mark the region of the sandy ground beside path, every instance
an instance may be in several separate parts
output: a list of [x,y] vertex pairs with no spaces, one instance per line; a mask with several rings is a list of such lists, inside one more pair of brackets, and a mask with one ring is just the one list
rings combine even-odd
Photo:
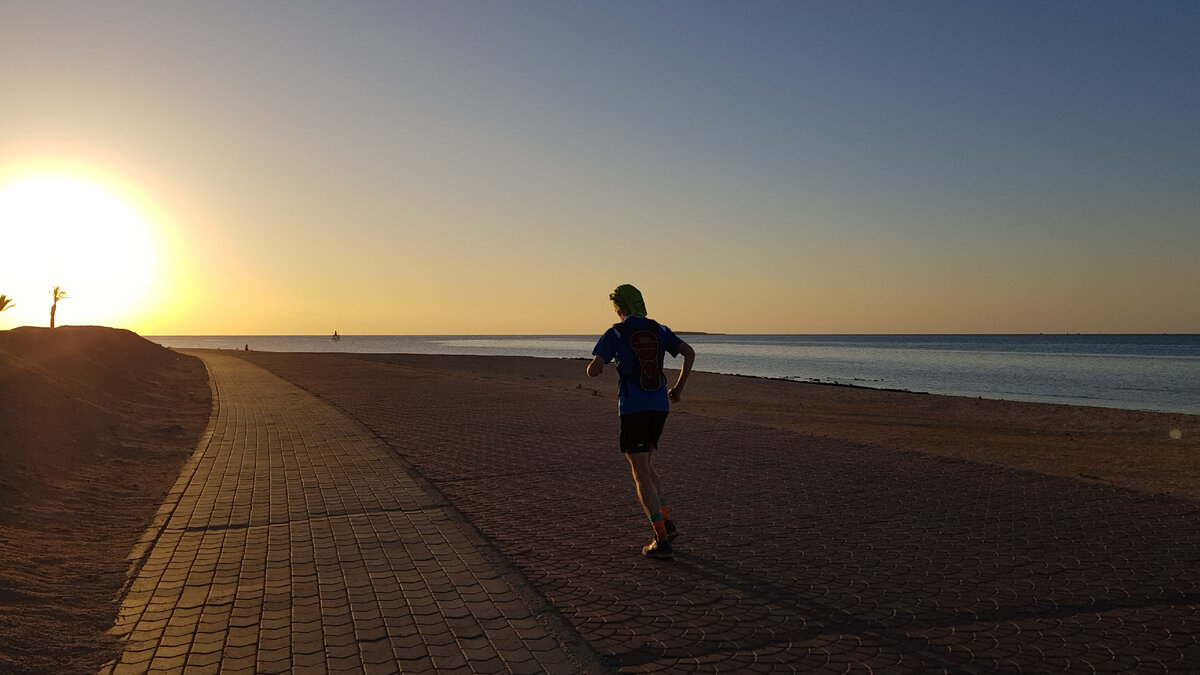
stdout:
[[[673,409],[681,412],[754,423],[824,437],[868,443],[1061,476],[1100,481],[1153,494],[1167,494],[1200,502],[1200,416],[1077,406],[1013,402],[876,390],[695,372],[688,383],[682,403]],[[335,355],[321,358],[362,358],[580,394],[615,398],[616,375],[611,367],[596,380],[584,376],[585,360],[482,356],[398,355]],[[238,354],[283,373],[307,355],[250,352]]]
[[1167,494],[1200,502],[1200,416],[1077,406],[1015,402],[870,390],[859,388],[715,376],[698,383],[691,412],[758,423],[828,437],[864,442],[1055,475],[1100,481],[1153,494]]
[[97,327],[65,327],[53,329],[20,328],[0,333],[0,673],[61,673],[92,672],[119,655],[119,643],[110,635],[129,565],[126,558],[153,516],[205,428],[211,408],[207,372],[200,360],[177,354],[126,331]]

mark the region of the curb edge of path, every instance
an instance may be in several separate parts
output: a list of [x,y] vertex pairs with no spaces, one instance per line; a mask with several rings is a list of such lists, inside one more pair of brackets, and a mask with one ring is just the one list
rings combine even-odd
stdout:
[[185,461],[176,480],[165,496],[156,513],[126,558],[129,562],[125,581],[115,598],[118,607],[123,604],[134,582],[173,515],[181,498],[194,476],[200,460],[210,444],[215,433],[219,396],[216,383],[206,362],[193,354],[185,354],[201,361],[207,374],[211,397],[209,416],[207,423],[194,448]]

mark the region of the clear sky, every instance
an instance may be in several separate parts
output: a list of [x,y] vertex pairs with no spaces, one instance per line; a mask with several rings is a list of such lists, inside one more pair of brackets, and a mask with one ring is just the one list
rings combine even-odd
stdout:
[[0,315],[0,328],[48,322],[51,286],[66,288],[58,323],[120,325],[148,334],[596,334],[615,319],[606,294],[620,282],[641,287],[651,314],[677,330],[757,333],[1200,332],[1200,2],[858,2],[312,2],[0,0],[0,290],[17,304]]

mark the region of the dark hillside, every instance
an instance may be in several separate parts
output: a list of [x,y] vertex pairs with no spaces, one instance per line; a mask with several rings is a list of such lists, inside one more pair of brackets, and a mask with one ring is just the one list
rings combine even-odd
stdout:
[[0,672],[92,672],[116,654],[117,643],[105,632],[111,627],[128,566],[127,555],[152,517],[205,428],[211,403],[206,371],[199,360],[165,349],[129,331],[109,328],[67,326],[51,329],[26,327],[0,332]]

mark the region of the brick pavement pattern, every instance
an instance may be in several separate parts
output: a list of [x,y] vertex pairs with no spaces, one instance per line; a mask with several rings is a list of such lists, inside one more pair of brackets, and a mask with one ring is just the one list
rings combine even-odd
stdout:
[[1196,672],[1200,658],[1200,505],[1091,483],[840,441],[677,412],[669,420],[657,461],[681,532],[674,562],[640,557],[651,531],[638,508],[627,466],[616,450],[617,421],[611,400],[538,386],[425,369],[413,356],[248,355],[367,424],[410,462],[521,570],[611,665],[623,672],[881,672],[885,673],[1086,672]]
[[113,631],[127,641],[121,660],[106,669],[110,672],[334,673],[455,672],[574,673],[589,666],[587,651],[539,622],[537,599],[485,554],[488,546],[375,435],[329,405],[256,366],[230,356],[205,353],[214,393],[214,413],[204,437],[133,556],[136,569]]

